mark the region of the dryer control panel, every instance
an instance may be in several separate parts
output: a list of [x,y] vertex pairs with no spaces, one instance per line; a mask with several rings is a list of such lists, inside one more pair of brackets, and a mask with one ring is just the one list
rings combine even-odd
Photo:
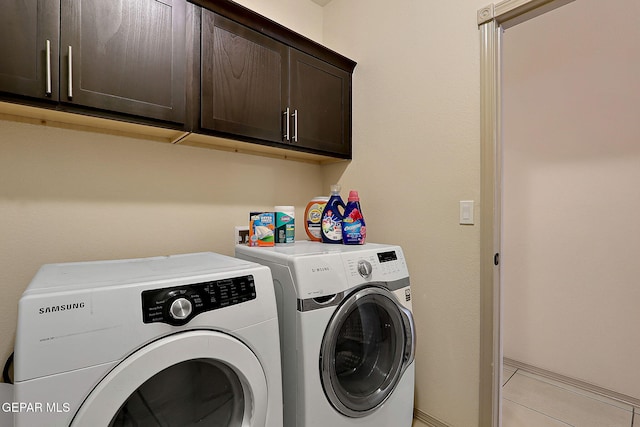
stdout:
[[255,278],[251,275],[244,276],[159,289],[142,291],[142,300],[143,322],[148,323],[160,322],[175,326],[180,326],[189,322],[192,318],[201,313],[234,305],[256,299]]

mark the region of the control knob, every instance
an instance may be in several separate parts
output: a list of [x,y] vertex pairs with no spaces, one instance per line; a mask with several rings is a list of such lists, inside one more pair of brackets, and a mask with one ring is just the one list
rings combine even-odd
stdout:
[[365,260],[360,260],[357,265],[357,269],[359,274],[364,278],[369,278],[373,270],[372,264]]
[[192,304],[187,298],[181,297],[174,300],[171,304],[169,309],[169,313],[172,318],[176,320],[184,320],[191,315],[193,308]]

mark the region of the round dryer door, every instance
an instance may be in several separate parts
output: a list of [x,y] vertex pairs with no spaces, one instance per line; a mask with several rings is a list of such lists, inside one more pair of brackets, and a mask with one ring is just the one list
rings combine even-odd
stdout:
[[267,388],[264,371],[254,353],[245,345],[233,337],[213,331],[191,331],[173,335],[154,342],[135,352],[120,363],[101,381],[84,402],[70,426],[89,426],[106,425],[110,427],[147,426],[187,427],[191,426],[222,427],[247,426],[264,426],[266,421],[267,403]]
[[386,289],[375,287],[367,287],[356,291],[343,300],[331,319],[325,332],[320,354],[321,378],[325,393],[333,406],[343,414],[352,417],[363,417],[376,410],[392,393],[406,368],[413,360],[414,339],[413,334],[413,319],[411,313],[399,304],[393,294]]

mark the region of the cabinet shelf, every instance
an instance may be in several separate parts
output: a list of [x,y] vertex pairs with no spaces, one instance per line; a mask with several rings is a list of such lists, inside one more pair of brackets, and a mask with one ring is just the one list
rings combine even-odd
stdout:
[[203,148],[266,157],[316,164],[325,164],[343,161],[339,158],[278,148],[213,136],[198,134],[181,130],[108,119],[86,115],[24,105],[7,102],[0,102],[0,120],[25,123],[35,125],[120,136],[170,144]]

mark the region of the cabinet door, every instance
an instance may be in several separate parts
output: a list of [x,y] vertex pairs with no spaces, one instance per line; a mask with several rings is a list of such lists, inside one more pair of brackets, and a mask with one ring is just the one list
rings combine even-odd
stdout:
[[62,0],[61,35],[61,64],[60,101],[116,112],[180,123],[184,122],[186,89],[185,82],[186,67],[185,14],[186,0]]
[[283,142],[283,112],[287,104],[286,100],[288,75],[287,70],[287,46],[235,22],[203,9],[202,14],[201,115],[201,126],[206,129],[251,139],[257,139],[274,142]]
[[0,19],[0,91],[13,94],[57,100],[58,96],[58,60],[60,5],[60,0],[2,0]]
[[351,158],[351,75],[347,72],[302,52],[291,48],[290,57],[291,65],[290,102],[291,108],[296,114],[293,133],[297,136],[296,145],[338,155],[347,158]]

